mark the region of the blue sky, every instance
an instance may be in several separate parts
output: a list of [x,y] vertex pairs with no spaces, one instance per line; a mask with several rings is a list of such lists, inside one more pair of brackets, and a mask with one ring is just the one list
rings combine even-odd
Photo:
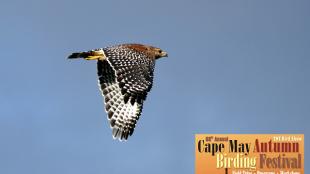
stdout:
[[[7,174],[55,174],[137,173],[194,173],[194,134],[199,133],[304,133],[308,144],[310,104],[310,65],[309,52],[310,38],[309,1],[279,0],[248,1],[244,0],[226,1],[204,0],[190,1],[166,1],[162,0],[152,1],[102,1],[98,0],[82,1],[50,1],[42,0],[16,1],[0,1],[0,40],[1,52],[0,75],[1,82],[0,89],[0,173]],[[113,140],[103,106],[103,100],[98,89],[96,71],[96,61],[70,61],[65,58],[73,51],[86,50],[127,42],[144,43],[160,47],[169,53],[169,57],[158,61],[156,65],[154,86],[145,103],[143,112],[133,135],[126,143]],[[309,157],[308,149],[305,156]]]

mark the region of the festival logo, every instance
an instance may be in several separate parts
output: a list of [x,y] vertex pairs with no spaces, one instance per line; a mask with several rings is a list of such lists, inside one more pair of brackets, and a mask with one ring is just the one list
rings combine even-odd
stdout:
[[197,134],[195,140],[195,156],[196,154],[195,168],[196,174],[304,174],[304,134]]

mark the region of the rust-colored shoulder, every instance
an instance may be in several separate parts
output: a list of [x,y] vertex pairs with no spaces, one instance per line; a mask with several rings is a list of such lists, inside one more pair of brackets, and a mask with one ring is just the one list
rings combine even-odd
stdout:
[[140,44],[123,44],[120,46],[128,48],[142,54],[146,55],[148,58],[153,59],[157,59],[161,57],[167,57],[167,53],[163,51],[159,48],[154,47],[152,46]]
[[139,52],[144,52],[148,51],[148,46],[140,44],[126,44],[122,45],[122,46],[135,50]]
[[155,59],[155,53],[153,49],[153,47],[147,45],[139,44],[124,44],[121,46],[126,47],[135,51],[142,54],[146,55],[148,58]]

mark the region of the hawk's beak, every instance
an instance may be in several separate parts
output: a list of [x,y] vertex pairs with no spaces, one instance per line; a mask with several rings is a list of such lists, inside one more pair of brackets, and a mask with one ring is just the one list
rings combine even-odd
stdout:
[[164,51],[162,53],[162,57],[168,57],[168,53]]

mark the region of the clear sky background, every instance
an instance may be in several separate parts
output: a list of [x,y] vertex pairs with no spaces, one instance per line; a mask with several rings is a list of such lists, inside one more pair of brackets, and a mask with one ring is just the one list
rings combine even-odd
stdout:
[[[30,0],[26,1],[2,0],[0,4],[0,45],[1,51],[0,76],[0,174],[96,174],[133,173],[138,174],[179,173],[186,174],[194,172],[194,134],[199,133],[305,133],[306,141],[306,158],[309,159],[309,153],[310,76],[310,1],[296,0],[241,0],[229,1],[215,0],[135,1],[116,1],[91,0],[87,1],[61,0]],[[97,85],[96,62],[79,60],[70,61],[65,58],[73,51],[85,50],[128,42],[143,43],[157,46],[168,51],[169,57],[158,61],[156,65],[154,86],[145,103],[143,112],[133,135],[126,143],[113,140],[104,109],[103,100]],[[310,166],[308,159],[304,164]]]

